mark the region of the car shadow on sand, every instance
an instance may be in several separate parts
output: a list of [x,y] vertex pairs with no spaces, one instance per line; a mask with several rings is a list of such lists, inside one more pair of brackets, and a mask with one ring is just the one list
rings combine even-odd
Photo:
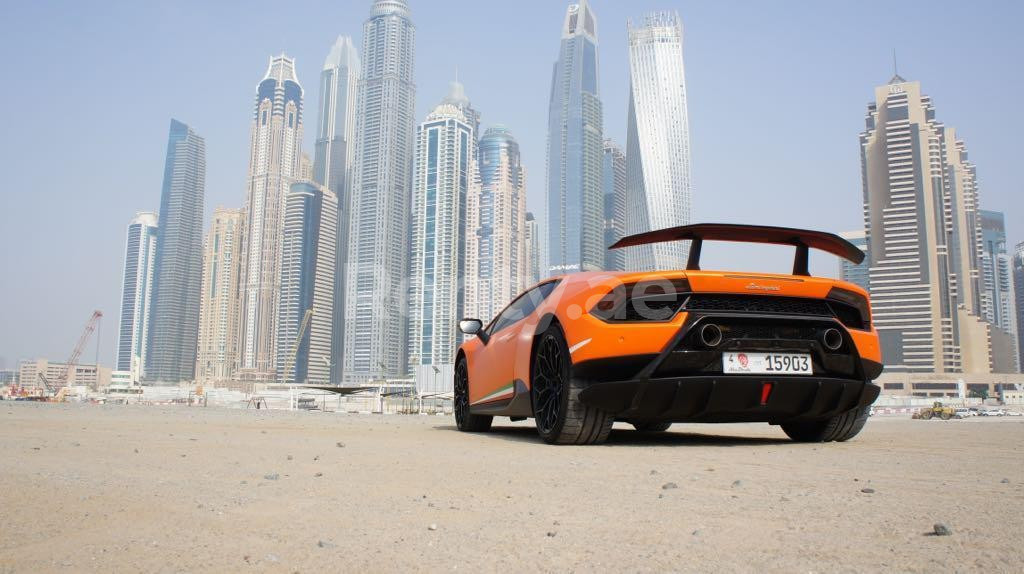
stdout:
[[[786,437],[749,437],[708,433],[675,432],[671,429],[663,432],[642,432],[630,429],[619,429],[615,428],[611,432],[604,446],[715,446],[720,447],[795,444]],[[527,426],[493,426],[489,432],[473,433],[474,436],[508,441],[543,444],[535,429]],[[439,425],[432,428],[438,430],[458,432],[456,425]]]

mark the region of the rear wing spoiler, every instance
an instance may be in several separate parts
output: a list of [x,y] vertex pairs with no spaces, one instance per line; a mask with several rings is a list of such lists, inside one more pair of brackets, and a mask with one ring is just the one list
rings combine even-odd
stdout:
[[702,244],[704,240],[792,245],[796,248],[793,271],[794,275],[809,276],[808,265],[808,257],[809,247],[833,254],[859,265],[865,258],[865,253],[848,241],[834,234],[818,231],[779,227],[750,225],[708,223],[681,226],[642,233],[624,237],[609,247],[611,249],[672,241],[691,240],[687,270],[700,270],[699,262]]

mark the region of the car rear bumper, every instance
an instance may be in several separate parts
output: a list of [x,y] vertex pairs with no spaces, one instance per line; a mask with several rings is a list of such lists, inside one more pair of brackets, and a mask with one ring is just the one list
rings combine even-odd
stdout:
[[777,423],[800,420],[822,420],[850,410],[872,404],[880,392],[880,386],[867,381],[811,376],[791,376],[775,377],[743,375],[713,375],[654,379],[592,382],[580,393],[580,400],[615,415],[617,419],[650,420],[681,422],[762,422]]

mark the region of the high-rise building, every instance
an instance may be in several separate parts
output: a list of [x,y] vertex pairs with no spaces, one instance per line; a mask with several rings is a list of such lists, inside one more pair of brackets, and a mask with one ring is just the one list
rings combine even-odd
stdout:
[[603,194],[605,269],[611,271],[625,271],[625,253],[623,249],[607,250],[608,246],[613,244],[624,236],[626,211],[626,158],[621,148],[610,139],[605,139],[603,149],[603,175],[602,180]]
[[[338,208],[336,194],[313,182],[300,182],[292,185],[285,197],[281,249],[279,314],[277,324],[277,381],[318,384],[330,384],[331,367],[334,362],[331,341],[333,329],[334,280],[336,267],[337,227]],[[307,310],[313,313],[306,322]]]
[[1017,330],[1018,370],[1024,372],[1024,328],[1020,328],[1024,323],[1024,241],[1015,245],[1011,261],[1012,263],[1012,276],[1014,292],[1015,321],[1018,328]]
[[937,121],[931,99],[921,93],[919,82],[908,82],[897,75],[886,85],[877,87],[866,117],[866,129],[860,136],[867,240],[874,323],[879,332],[884,359],[889,370],[899,372],[990,372],[993,364],[989,324],[980,318],[979,264],[981,259],[980,233],[974,167],[967,160],[966,148],[951,128]]
[[415,31],[406,0],[376,0],[363,30],[362,69],[359,81],[356,118],[357,123],[346,276],[345,342],[343,370],[347,381],[358,382],[382,376],[402,376],[405,372],[406,275],[408,259],[410,198],[413,155],[415,87],[413,80]]
[[157,384],[173,384],[194,379],[195,372],[201,286],[205,173],[205,141],[190,127],[172,118],[170,128],[158,224],[150,318],[143,380]]
[[217,207],[214,211],[203,249],[203,269],[196,374],[197,381],[223,381],[232,379],[238,366],[239,292],[241,227],[243,220],[242,210]]
[[247,380],[271,380],[275,375],[277,320],[280,272],[279,268],[282,209],[285,195],[291,185],[300,177],[301,159],[303,90],[296,77],[294,60],[283,55],[271,58],[265,76],[258,85],[251,132],[249,175],[243,232],[243,256],[240,288],[242,303],[238,377]]
[[[676,12],[660,12],[646,15],[641,25],[628,24],[630,75],[630,98],[627,122],[627,192],[625,230],[626,235],[689,224],[691,220],[690,144],[684,68],[682,22]],[[626,249],[626,268],[633,270],[683,269],[686,264],[688,242],[664,242]]]
[[859,264],[855,264],[845,259],[840,258],[839,263],[839,278],[844,281],[856,284],[867,291],[869,288],[869,274],[870,256],[868,252],[867,236],[864,230],[857,230],[855,231],[843,232],[839,235],[847,240],[859,249],[865,252],[865,258],[863,262]]
[[540,233],[538,224],[532,212],[527,212],[525,217],[524,228],[524,245],[526,252],[525,258],[527,265],[527,274],[524,283],[524,287],[528,288],[536,283],[540,280],[540,254],[541,250],[540,241]]
[[470,195],[468,210],[466,285],[466,315],[488,322],[530,284],[530,262],[526,239],[526,200],[525,173],[521,162],[519,146],[509,130],[501,125],[487,130],[481,139],[479,164],[480,184]]
[[982,263],[981,268],[982,282],[982,306],[984,317],[991,323],[1016,336],[1016,316],[1014,303],[1013,282],[1010,257],[1006,249],[1006,232],[1003,212],[980,210],[982,241]]
[[352,168],[354,153],[356,97],[360,70],[360,63],[356,49],[349,37],[339,36],[327,56],[321,73],[316,146],[313,170],[313,180],[324,186],[336,195],[339,205],[336,256],[334,319],[331,355],[333,359],[330,380],[336,383],[342,381],[342,363],[345,317],[344,278],[348,241],[349,207]]
[[116,369],[130,372],[132,381],[136,383],[141,381],[146,355],[148,323],[151,306],[158,219],[157,214],[152,212],[139,212],[128,226],[124,260],[120,325]]
[[412,235],[409,296],[408,351],[410,372],[415,372],[420,365],[436,366],[453,363],[459,336],[456,329],[456,320],[463,316],[464,297],[462,287],[466,269],[467,198],[476,184],[476,140],[473,126],[463,112],[447,100],[437,106],[417,129],[412,205]]
[[546,265],[545,276],[582,271],[601,270],[604,265],[602,170],[603,118],[598,86],[598,43],[596,17],[587,0],[568,6],[562,31],[560,53],[554,66],[549,111],[546,199],[547,219]]

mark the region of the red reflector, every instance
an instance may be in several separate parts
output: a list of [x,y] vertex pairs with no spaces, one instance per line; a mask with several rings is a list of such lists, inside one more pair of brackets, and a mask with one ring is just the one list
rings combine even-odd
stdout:
[[767,404],[768,399],[771,393],[773,386],[773,382],[765,382],[762,384],[761,399],[760,404],[763,406]]

